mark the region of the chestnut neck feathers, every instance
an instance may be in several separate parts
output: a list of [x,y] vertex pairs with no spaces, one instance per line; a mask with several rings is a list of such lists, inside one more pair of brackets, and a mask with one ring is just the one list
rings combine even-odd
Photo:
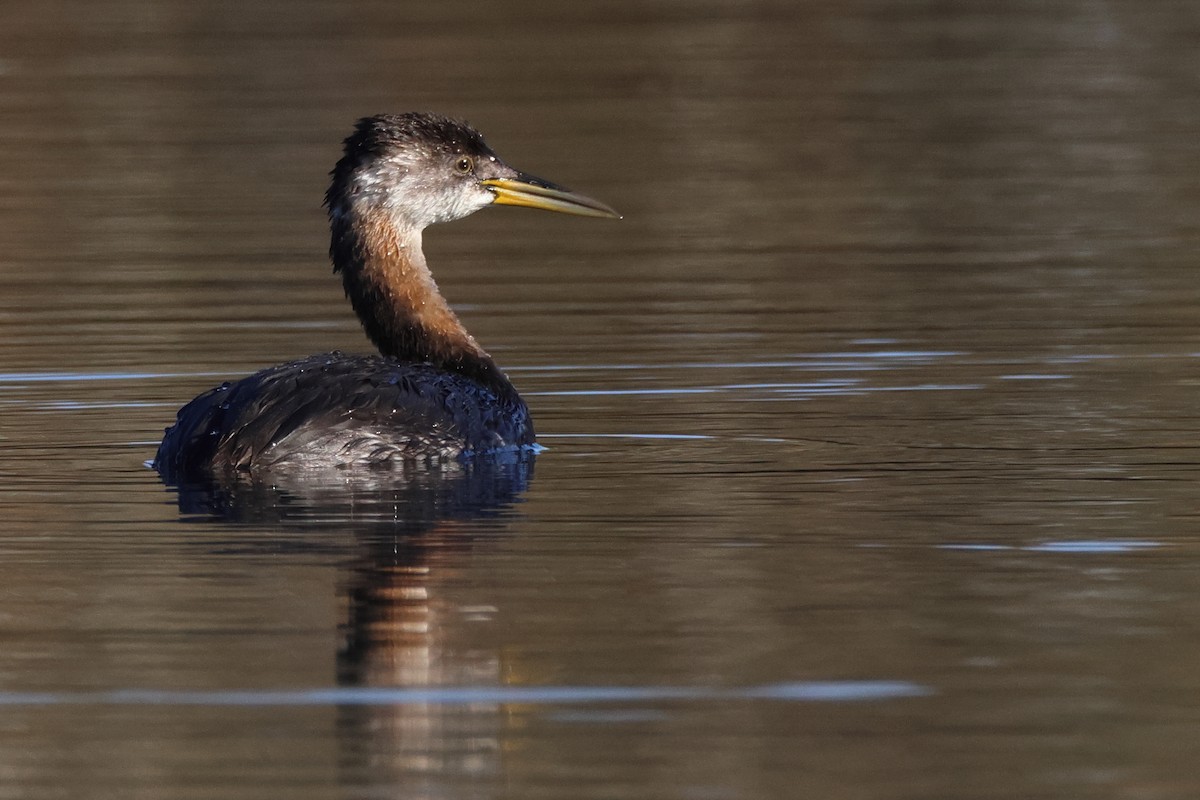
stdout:
[[490,202],[490,196],[465,194],[440,173],[451,172],[454,155],[464,153],[475,159],[493,156],[477,133],[464,125],[431,115],[411,114],[363,119],[345,142],[345,153],[331,173],[333,180],[325,198],[331,225],[330,255],[335,271],[342,274],[345,291],[369,338],[384,356],[406,362],[428,363],[446,371],[461,373],[497,390],[513,391],[510,383],[485,351],[466,330],[439,291],[422,253],[422,230],[431,223],[463,217]]

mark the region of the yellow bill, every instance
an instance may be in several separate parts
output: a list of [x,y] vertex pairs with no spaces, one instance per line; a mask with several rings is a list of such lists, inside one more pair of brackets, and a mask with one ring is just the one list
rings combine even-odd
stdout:
[[481,184],[489,188],[496,196],[494,204],[520,206],[583,216],[620,219],[621,215],[609,206],[599,201],[525,174],[520,174],[515,178],[484,179]]

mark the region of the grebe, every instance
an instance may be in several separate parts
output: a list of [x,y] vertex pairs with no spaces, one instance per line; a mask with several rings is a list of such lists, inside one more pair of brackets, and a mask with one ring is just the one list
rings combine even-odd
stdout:
[[534,444],[535,434],[527,407],[507,377],[461,323],[438,290],[421,250],[422,230],[430,224],[462,218],[492,203],[531,207],[585,216],[619,218],[609,206],[513,169],[499,159],[472,127],[432,113],[364,117],[346,140],[325,198],[331,229],[330,257],[359,320],[382,356],[354,356],[331,352],[272,367],[199,395],[178,412],[176,423],[166,431],[153,465],[168,482],[196,481],[278,468],[391,467]]

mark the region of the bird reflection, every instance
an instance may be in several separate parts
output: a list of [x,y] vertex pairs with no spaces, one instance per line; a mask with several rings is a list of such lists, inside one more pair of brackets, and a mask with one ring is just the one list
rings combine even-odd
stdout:
[[[499,653],[485,648],[456,646],[457,634],[472,618],[487,617],[488,609],[462,609],[438,595],[437,589],[470,555],[471,551],[503,533],[512,509],[532,480],[535,454],[522,452],[473,459],[452,469],[421,471],[404,476],[351,472],[336,482],[314,483],[310,476],[295,485],[254,481],[179,487],[178,502],[184,515],[233,522],[240,529],[222,544],[222,552],[327,553],[340,565],[339,596],[341,603],[336,670],[338,686],[371,688],[499,685],[503,680]],[[340,769],[346,782],[400,783],[418,797],[458,781],[488,776],[498,771],[502,722],[500,707],[407,703],[348,705],[337,709],[337,738],[341,744]]]
[[[454,523],[439,523],[415,541],[405,542],[389,553],[383,542],[378,542],[353,571],[346,594],[347,608],[337,660],[339,685],[378,688],[404,686],[487,686],[501,683],[501,663],[498,653],[454,646],[454,632],[464,623],[464,612],[437,595],[436,586],[455,570],[455,558],[471,545],[462,539]],[[342,769],[346,775],[370,773],[372,780],[403,784],[417,796],[425,796],[446,781],[486,777],[498,773],[502,722],[499,704],[462,706],[433,702],[396,705],[354,705],[339,709],[339,739],[350,746],[343,750]]]

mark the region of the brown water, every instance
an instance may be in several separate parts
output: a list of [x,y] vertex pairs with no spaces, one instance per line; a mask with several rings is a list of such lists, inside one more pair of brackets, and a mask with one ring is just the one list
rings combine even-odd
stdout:
[[[1200,797],[1199,422],[1200,16],[1190,4],[997,2],[477,4],[125,2],[6,5],[0,22],[0,798],[1126,798]],[[501,465],[394,485],[293,485],[215,498],[177,497],[143,466],[178,405],[217,381],[314,351],[368,349],[328,267],[321,195],[341,139],[361,114],[427,108],[472,119],[511,163],[608,201],[627,215],[619,224],[496,208],[427,234],[427,251],[445,292],[528,398],[547,449],[530,465]]]

